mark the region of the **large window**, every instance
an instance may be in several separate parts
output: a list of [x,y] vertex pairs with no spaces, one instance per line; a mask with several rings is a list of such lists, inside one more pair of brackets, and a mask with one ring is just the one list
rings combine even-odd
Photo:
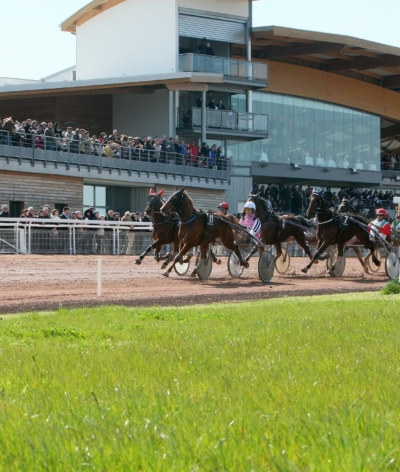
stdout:
[[85,210],[91,206],[94,206],[96,211],[99,211],[100,214],[106,215],[106,187],[89,185],[84,185],[83,194],[83,206]]
[[336,168],[352,168],[368,170],[380,170],[380,118],[359,111],[330,104],[310,100],[275,94],[258,92],[253,94],[253,113],[269,114],[269,138],[257,141],[249,142],[227,141],[227,151],[232,160],[232,165],[249,165],[252,160],[267,160],[274,163],[289,163]]

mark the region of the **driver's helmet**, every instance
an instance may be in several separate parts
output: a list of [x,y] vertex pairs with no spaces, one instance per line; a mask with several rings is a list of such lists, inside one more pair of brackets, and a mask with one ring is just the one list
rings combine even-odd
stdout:
[[385,209],[383,208],[378,208],[376,211],[376,215],[383,215],[384,219],[387,215],[387,213]]
[[244,206],[244,208],[250,208],[254,210],[255,212],[256,208],[255,203],[250,201],[248,202],[246,202]]
[[222,209],[229,210],[229,205],[225,202],[223,202],[218,205],[218,209]]

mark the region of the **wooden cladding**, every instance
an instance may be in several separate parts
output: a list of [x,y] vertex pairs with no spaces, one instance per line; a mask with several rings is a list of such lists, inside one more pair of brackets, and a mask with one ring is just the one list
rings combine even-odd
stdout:
[[41,174],[12,172],[8,171],[0,171],[0,205],[12,201],[16,201],[23,202],[25,207],[32,206],[36,212],[46,204],[50,204],[53,209],[56,204],[67,204],[75,210],[82,209],[83,203],[83,179],[79,178],[53,175],[49,176]]
[[45,121],[59,122],[62,130],[66,130],[69,125],[74,128],[83,128],[93,134],[99,134],[104,131],[111,135],[112,129],[113,101],[112,95],[89,95],[85,96],[64,95],[59,97],[27,98],[18,100],[12,99],[0,101],[0,117],[16,116],[20,123],[28,118],[36,119],[39,123]]
[[400,121],[400,93],[337,74],[325,72],[284,63],[269,61],[269,73],[270,79],[268,87],[265,91],[318,100],[351,108],[374,114],[391,120]]

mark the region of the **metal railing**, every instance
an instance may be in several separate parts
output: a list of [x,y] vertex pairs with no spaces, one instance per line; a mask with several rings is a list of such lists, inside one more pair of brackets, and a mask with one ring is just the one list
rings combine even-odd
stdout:
[[[188,152],[169,152],[161,150],[156,150],[152,147],[134,147],[127,144],[109,144],[84,139],[77,141],[62,138],[48,138],[44,136],[31,135],[22,133],[11,133],[0,131],[0,157],[5,157],[8,163],[10,158],[18,159],[20,164],[25,161],[29,161],[33,168],[38,162],[45,166],[48,162],[57,165],[64,165],[67,171],[72,165],[79,170],[83,167],[97,169],[100,174],[105,171],[126,172],[130,176],[133,172],[142,173],[170,174],[174,176],[205,178],[229,181],[230,177],[230,163],[228,159],[216,160],[207,156],[196,156]],[[18,138],[15,134],[19,134]]]
[[[232,131],[237,131],[265,133],[266,137],[268,134],[268,115],[264,114],[258,114],[243,112],[237,112],[230,110],[218,110],[206,109],[206,129],[218,129]],[[186,113],[185,115],[179,114],[179,122],[178,126],[183,127],[201,127],[201,121],[202,109],[194,106],[191,110],[191,115]]]
[[73,255],[82,254],[136,255],[143,252],[152,242],[152,223],[132,221],[101,221],[48,219],[38,218],[0,218],[0,253],[31,254],[68,254]]
[[391,163],[386,161],[381,161],[381,170],[384,171],[400,172],[400,161],[395,163]]
[[198,54],[180,54],[178,59],[179,69],[180,72],[196,72],[217,73],[221,74],[225,77],[237,79],[243,79],[261,81],[264,83],[268,81],[268,64],[264,63],[259,63],[251,61],[240,60],[215,56],[210,56]]

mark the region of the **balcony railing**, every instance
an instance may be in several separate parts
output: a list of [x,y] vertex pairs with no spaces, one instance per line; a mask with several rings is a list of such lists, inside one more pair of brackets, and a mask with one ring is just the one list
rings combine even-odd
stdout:
[[264,83],[268,81],[268,64],[227,58],[214,56],[209,56],[198,54],[181,54],[179,57],[179,72],[197,72],[216,73],[223,74],[224,77],[236,79],[242,79],[260,81]]
[[[262,133],[268,136],[268,115],[243,112],[237,112],[229,110],[218,110],[206,109],[206,126],[207,130],[219,130],[252,132],[257,133]],[[180,117],[178,125],[180,127],[191,127],[196,128],[201,127],[201,108],[193,107],[191,110],[191,116],[189,112]]]
[[138,148],[126,145],[109,145],[84,139],[80,141],[62,139],[21,133],[11,133],[0,131],[0,157],[5,158],[8,163],[12,159],[18,159],[19,163],[28,162],[33,167],[38,164],[46,167],[47,163],[53,163],[57,168],[63,166],[68,171],[71,166],[81,171],[81,168],[96,169],[99,173],[106,172],[112,173],[113,171],[130,175],[143,173],[168,174],[181,177],[215,179],[229,181],[230,177],[230,164],[229,159],[204,156],[195,156],[186,150],[182,152],[168,152],[161,150]]

